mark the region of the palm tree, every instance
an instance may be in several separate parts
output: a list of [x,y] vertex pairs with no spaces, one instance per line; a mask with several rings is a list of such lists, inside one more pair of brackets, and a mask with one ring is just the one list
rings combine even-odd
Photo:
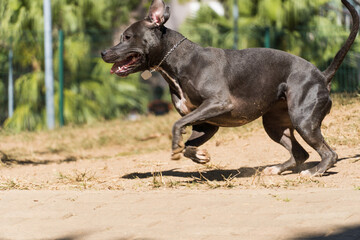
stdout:
[[[270,29],[270,37],[271,47],[289,52],[302,57],[308,60],[324,70],[347,38],[349,33],[344,27],[340,20],[343,13],[343,8],[341,0],[237,0],[240,14],[239,24],[239,48],[260,47],[264,47],[265,35]],[[203,5],[197,13],[195,17],[188,19],[181,29],[182,33],[187,36],[192,40],[205,46],[211,46],[225,48],[232,48],[234,37],[232,19],[232,4],[234,0],[221,0],[225,10],[225,16],[218,16],[210,7]],[[357,40],[346,58],[340,70],[335,77],[332,86],[333,91],[353,91],[359,89],[360,83],[358,79],[358,70],[360,45]]]
[[[331,3],[333,7],[341,9],[341,2],[337,0],[256,0],[238,0],[240,16],[239,22],[240,48],[257,47],[263,47],[265,33],[270,27],[271,33],[271,47],[287,51],[303,57],[316,64],[322,64],[334,56],[347,37],[348,33],[341,24],[338,24],[338,18],[335,12],[326,7]],[[192,40],[206,46],[229,48],[233,46],[233,37],[231,12],[232,10],[232,0],[223,0],[222,2],[226,11],[225,16],[219,16],[209,7],[203,5],[194,18],[188,19],[186,23],[182,26],[181,31],[187,36],[191,36]]]
[[[53,34],[55,40],[59,29],[65,31],[65,52],[64,56],[65,68],[65,88],[64,93],[65,99],[64,108],[65,122],[70,123],[84,123],[98,119],[109,119],[120,116],[134,108],[144,110],[146,96],[143,92],[143,88],[138,88],[138,77],[136,76],[121,81],[109,74],[109,66],[100,61],[98,57],[100,50],[111,45],[113,28],[118,27],[127,21],[131,11],[137,7],[140,1],[125,0],[121,1],[113,0],[74,0],[68,1],[52,0]],[[43,33],[42,0],[12,0],[0,2],[0,13],[3,19],[0,23],[0,46],[4,46],[0,51],[0,65],[6,65],[7,53],[4,49],[9,49],[9,39],[13,39],[12,44],[14,51],[16,108],[13,117],[6,120],[5,127],[21,130],[26,129],[31,130],[42,129],[45,125],[44,93],[43,56]],[[54,61],[55,71],[58,72],[57,44],[54,40],[55,57]],[[57,82],[55,88],[55,100],[58,99]],[[0,91],[4,89],[4,84],[0,84]],[[1,75],[2,82],[6,82],[3,74]],[[3,67],[0,71],[7,71]]]

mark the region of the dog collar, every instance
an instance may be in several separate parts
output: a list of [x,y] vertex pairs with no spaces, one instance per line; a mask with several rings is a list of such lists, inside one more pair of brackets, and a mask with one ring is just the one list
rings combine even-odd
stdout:
[[158,65],[153,68],[149,71],[149,70],[144,71],[141,75],[141,76],[144,80],[148,80],[152,76],[152,72],[154,72],[158,70],[161,65],[172,52],[185,40],[188,39],[185,37],[183,38],[173,46],[174,47],[170,49]]

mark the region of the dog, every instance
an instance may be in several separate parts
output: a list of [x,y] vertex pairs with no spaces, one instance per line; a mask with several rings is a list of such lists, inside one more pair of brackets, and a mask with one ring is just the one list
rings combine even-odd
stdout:
[[[126,29],[121,36],[119,44],[101,52],[104,61],[113,64],[110,72],[122,77],[137,72],[143,72],[143,78],[149,78],[154,70],[160,72],[169,85],[172,101],[181,118],[172,126],[172,160],[178,160],[183,155],[197,163],[203,164],[211,161],[207,151],[198,148],[212,137],[220,127],[238,127],[262,117],[264,128],[271,139],[285,147],[290,153],[290,159],[281,164],[265,168],[263,172],[267,174],[279,174],[288,170],[297,171],[310,156],[294,137],[294,130],[322,157],[320,163],[315,167],[299,172],[304,176],[321,176],[336,163],[338,156],[326,142],[321,132],[321,125],[324,118],[330,111],[332,104],[330,93],[331,81],[357,36],[359,25],[359,17],[353,6],[346,0],[341,1],[351,13],[353,21],[351,32],[343,47],[338,52],[330,65],[325,71],[321,71],[312,64],[299,57],[279,50],[263,48],[254,48],[239,50],[232,50],[213,48],[204,48],[192,42],[179,33],[164,26],[170,15],[169,7],[161,0],[153,0],[146,18],[133,24]],[[192,133],[188,140],[183,143],[182,135],[186,126],[192,126]]]

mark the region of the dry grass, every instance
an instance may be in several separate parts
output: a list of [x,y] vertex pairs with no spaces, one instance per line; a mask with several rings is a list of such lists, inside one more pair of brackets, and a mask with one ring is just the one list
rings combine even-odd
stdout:
[[[3,130],[0,134],[2,141],[0,145],[9,158],[16,159],[26,159],[35,161],[41,159],[41,156],[49,155],[66,156],[74,156],[77,158],[100,158],[135,155],[164,149],[170,147],[170,140],[171,126],[176,118],[176,112],[164,117],[157,118],[153,116],[143,117],[141,120],[133,122],[124,120],[117,120],[105,122],[99,122],[83,126],[69,126],[51,131],[33,132],[11,133]],[[95,150],[109,148],[117,146],[117,152],[98,156],[91,151]],[[141,143],[141,148],[137,147]]]
[[278,201],[286,202],[290,202],[292,200],[288,198],[289,197],[283,198],[278,195],[273,194],[269,194],[270,196],[274,198]]
[[[2,130],[0,134],[2,141],[0,146],[2,151],[5,151],[10,158],[25,158],[30,160],[37,159],[39,155],[52,154],[67,156],[84,157],[89,158],[87,153],[97,149],[115,146],[119,150],[115,153],[119,156],[129,156],[161,150],[170,149],[171,129],[173,124],[179,117],[177,113],[173,112],[165,117],[144,116],[140,120],[133,122],[125,120],[117,120],[105,122],[99,122],[82,126],[69,126],[53,131],[31,132],[13,133]],[[351,97],[340,95],[334,95],[334,100],[333,109],[330,117],[325,118],[322,127],[324,135],[328,140],[330,145],[339,145],[356,146],[360,144],[360,97]],[[240,128],[222,128],[215,137],[215,141],[217,146],[229,143],[238,138],[245,138],[252,135],[254,132],[262,129],[261,118]],[[11,143],[16,143],[16,145],[11,145]],[[107,156],[97,156],[102,158]],[[141,144],[141,148],[137,147]]]
[[58,178],[59,182],[63,183],[75,188],[86,189],[87,189],[91,188],[94,183],[95,179],[96,181],[95,173],[91,171],[86,170],[81,172],[77,170],[75,170],[72,174],[68,174],[60,172],[58,174]]
[[23,179],[17,178],[1,178],[0,181],[0,191],[9,190],[31,190],[31,189],[35,190],[39,190],[44,188],[45,187],[43,184],[39,184],[33,183]]
[[[173,124],[179,117],[175,111],[170,114],[162,117],[146,116],[137,121],[119,120],[99,122],[82,126],[69,126],[51,131],[13,133],[8,131],[1,130],[0,155],[0,168],[11,168],[19,166],[30,166],[45,165],[49,163],[63,164],[75,162],[79,160],[92,161],[102,161],[126,156],[132,159],[145,154],[165,150],[170,152],[171,140],[171,129]],[[208,188],[212,189],[221,188],[228,189],[236,187],[275,188],[287,188],[303,186],[323,186],[322,180],[317,179],[287,178],[275,179],[263,176],[260,170],[254,170],[256,173],[247,178],[247,182],[241,181],[236,173],[229,174],[215,180],[207,178],[206,171],[220,171],[227,168],[220,164],[210,163],[201,167],[196,176],[181,179],[170,176],[164,176],[161,167],[151,162],[138,161],[136,166],[145,169],[153,169],[151,179],[135,181],[132,188],[139,189],[148,188],[152,189],[165,188]],[[108,170],[106,166],[99,170],[79,170],[75,165],[73,169],[65,171],[58,171],[53,174],[55,180],[35,183],[19,177],[15,178],[11,177],[0,176],[0,190],[19,189],[65,189],[82,189],[124,189],[116,172],[112,172],[110,177],[98,177]],[[334,95],[332,112],[325,119],[322,126],[323,133],[330,145],[336,148],[340,146],[355,147],[360,145],[360,96]],[[234,140],[247,138],[259,131],[263,131],[261,118],[242,127],[236,128],[222,128],[214,137],[213,144],[220,147],[232,144]],[[356,165],[360,158],[353,157],[352,161]],[[186,135],[189,136],[190,130],[189,128]],[[359,190],[358,183],[355,188]]]
[[360,96],[344,95],[339,94],[333,96],[333,107],[330,116],[326,117],[322,125],[323,133],[330,145],[338,146],[345,145],[351,147],[360,145]]
[[[132,156],[162,150],[169,149],[171,145],[171,131],[173,123],[180,118],[175,111],[164,117],[146,116],[137,121],[117,120],[95,123],[82,126],[69,126],[52,131],[30,132],[12,133],[5,130],[0,131],[0,136],[2,140],[0,147],[6,153],[9,158],[16,159],[24,159],[36,161],[47,155],[56,155],[62,159],[69,157],[75,157],[79,159],[105,158],[109,157],[124,156]],[[224,128],[220,130],[216,137],[216,141],[218,145],[226,144],[238,138],[250,136],[252,132],[261,129],[261,121],[257,120],[240,128]],[[110,148],[117,147],[116,153],[97,155],[92,152],[96,150]],[[190,128],[188,128],[184,140],[190,133]]]

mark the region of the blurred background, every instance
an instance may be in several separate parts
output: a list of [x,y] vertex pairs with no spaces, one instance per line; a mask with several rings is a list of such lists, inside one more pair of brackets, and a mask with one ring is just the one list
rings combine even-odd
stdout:
[[[123,30],[130,24],[145,17],[151,0],[51,0],[54,79],[54,102],[56,126],[87,123],[95,121],[129,117],[136,120],[136,114],[147,114],[156,100],[171,102],[166,84],[158,74],[150,82],[144,82],[137,73],[123,79],[110,74],[111,65],[104,63],[100,57],[101,51],[117,43]],[[351,26],[351,17],[339,0],[201,0],[170,0],[166,2],[171,6],[171,17],[165,26],[179,31],[189,39],[204,46],[228,48],[270,47],[286,51],[305,58],[323,70],[327,67],[348,36]],[[4,128],[16,131],[46,129],[45,87],[44,74],[44,31],[43,0],[0,0],[0,125]],[[360,93],[360,44],[357,39],[336,76],[332,86],[332,92]],[[360,5],[358,0],[349,0],[359,11]],[[9,102],[13,102],[13,110],[9,106]],[[58,82],[63,77],[63,85]]]

